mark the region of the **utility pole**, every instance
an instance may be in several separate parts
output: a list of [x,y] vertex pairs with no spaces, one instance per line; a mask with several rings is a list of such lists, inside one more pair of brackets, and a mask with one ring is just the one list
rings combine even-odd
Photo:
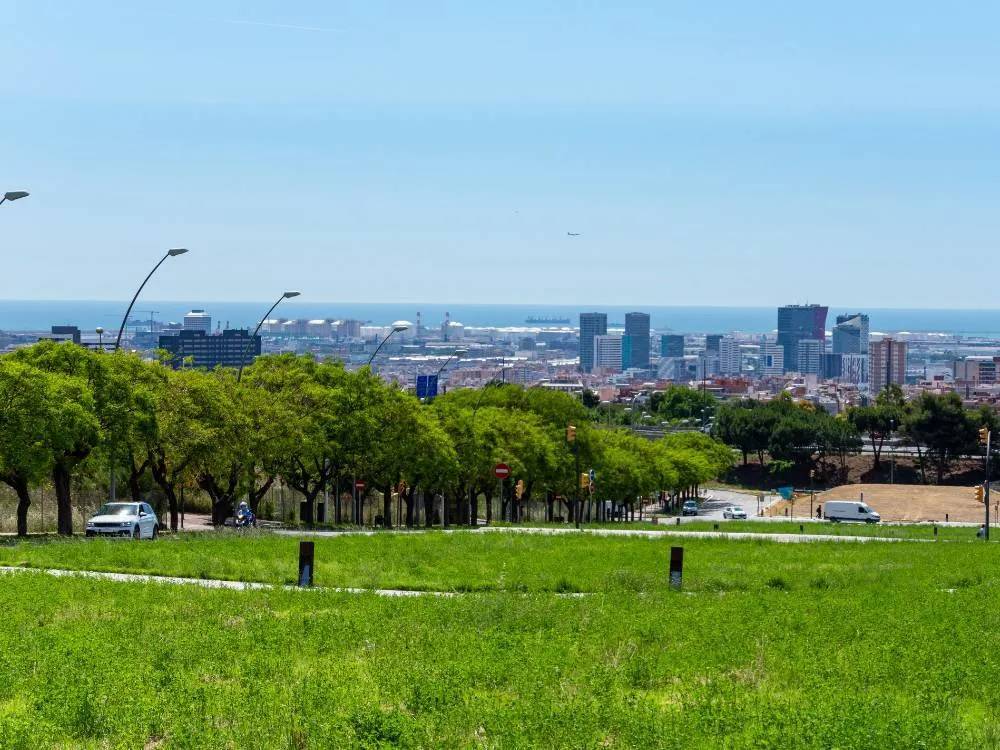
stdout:
[[985,520],[985,532],[984,537],[986,541],[989,541],[990,525],[990,511],[989,507],[990,499],[990,486],[991,432],[988,428],[982,427],[979,431],[979,438],[980,444],[984,445],[986,450],[985,461],[984,496]]

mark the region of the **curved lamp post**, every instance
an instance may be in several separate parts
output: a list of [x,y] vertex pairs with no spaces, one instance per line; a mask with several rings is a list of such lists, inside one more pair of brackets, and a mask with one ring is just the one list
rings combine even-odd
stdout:
[[99,350],[103,352],[103,340],[104,328],[99,326],[95,329],[95,333],[97,333],[99,337]]
[[175,248],[168,251],[153,268],[143,281],[136,292],[129,305],[123,318],[116,340],[114,351],[118,351],[126,324],[130,313],[139,295],[146,284],[160,266],[167,258],[181,255],[187,253],[189,249],[183,248]]
[[393,334],[408,330],[410,326],[410,322],[401,320],[393,323],[392,327],[388,334],[385,336],[371,356],[367,364],[370,367],[378,353]]
[[14,201],[28,196],[30,194],[26,191],[9,191],[5,193],[0,198],[0,205],[6,201]]
[[265,320],[269,319],[270,315],[277,306],[285,299],[289,299],[300,295],[301,293],[297,291],[285,291],[276,301],[258,323],[253,333],[249,338],[243,350],[237,376],[237,382],[240,382],[242,374],[251,345]]
[[465,348],[457,348],[445,361],[438,370],[435,375],[435,382],[439,381],[441,375],[452,359],[458,360],[469,351]]

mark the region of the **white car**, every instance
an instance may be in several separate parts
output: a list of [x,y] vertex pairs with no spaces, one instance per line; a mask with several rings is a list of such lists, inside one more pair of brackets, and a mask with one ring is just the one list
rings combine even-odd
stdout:
[[155,512],[146,502],[112,502],[104,504],[93,517],[86,522],[86,536],[123,536],[138,539],[144,538],[153,539],[157,538],[159,525]]
[[723,519],[738,519],[747,520],[747,513],[741,506],[735,505],[725,506],[723,513]]

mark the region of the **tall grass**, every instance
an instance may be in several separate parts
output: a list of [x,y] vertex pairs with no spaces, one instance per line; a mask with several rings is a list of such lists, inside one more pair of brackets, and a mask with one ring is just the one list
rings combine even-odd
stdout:
[[[1000,728],[996,690],[1000,662],[982,640],[996,624],[996,564],[981,556],[979,575],[943,567],[974,560],[949,558],[957,546],[884,545],[866,577],[842,580],[810,558],[804,570],[798,546],[732,545],[736,562],[766,546],[770,578],[785,581],[783,586],[758,585],[757,570],[748,590],[631,593],[609,586],[604,593],[578,599],[515,593],[397,600],[320,592],[228,592],[18,574],[0,580],[0,747],[240,747],[293,748],[368,747],[947,748],[998,747]],[[938,588],[947,577],[968,576],[953,592]],[[905,548],[917,558],[896,557]],[[700,551],[726,554],[714,546]]]

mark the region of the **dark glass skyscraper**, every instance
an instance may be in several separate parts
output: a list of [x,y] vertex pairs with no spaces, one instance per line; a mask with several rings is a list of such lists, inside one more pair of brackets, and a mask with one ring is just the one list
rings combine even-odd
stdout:
[[632,368],[649,369],[650,365],[650,317],[648,313],[634,312],[625,314],[625,330],[624,335],[629,339],[630,353],[630,359],[627,366]]
[[584,372],[592,372],[594,368],[594,336],[607,334],[607,313],[580,313],[580,369]]
[[784,361],[785,371],[796,371],[799,361],[799,340],[815,340],[820,342],[820,360],[825,350],[825,327],[828,307],[813,304],[811,305],[791,305],[778,307],[778,326],[777,343],[784,347]]

